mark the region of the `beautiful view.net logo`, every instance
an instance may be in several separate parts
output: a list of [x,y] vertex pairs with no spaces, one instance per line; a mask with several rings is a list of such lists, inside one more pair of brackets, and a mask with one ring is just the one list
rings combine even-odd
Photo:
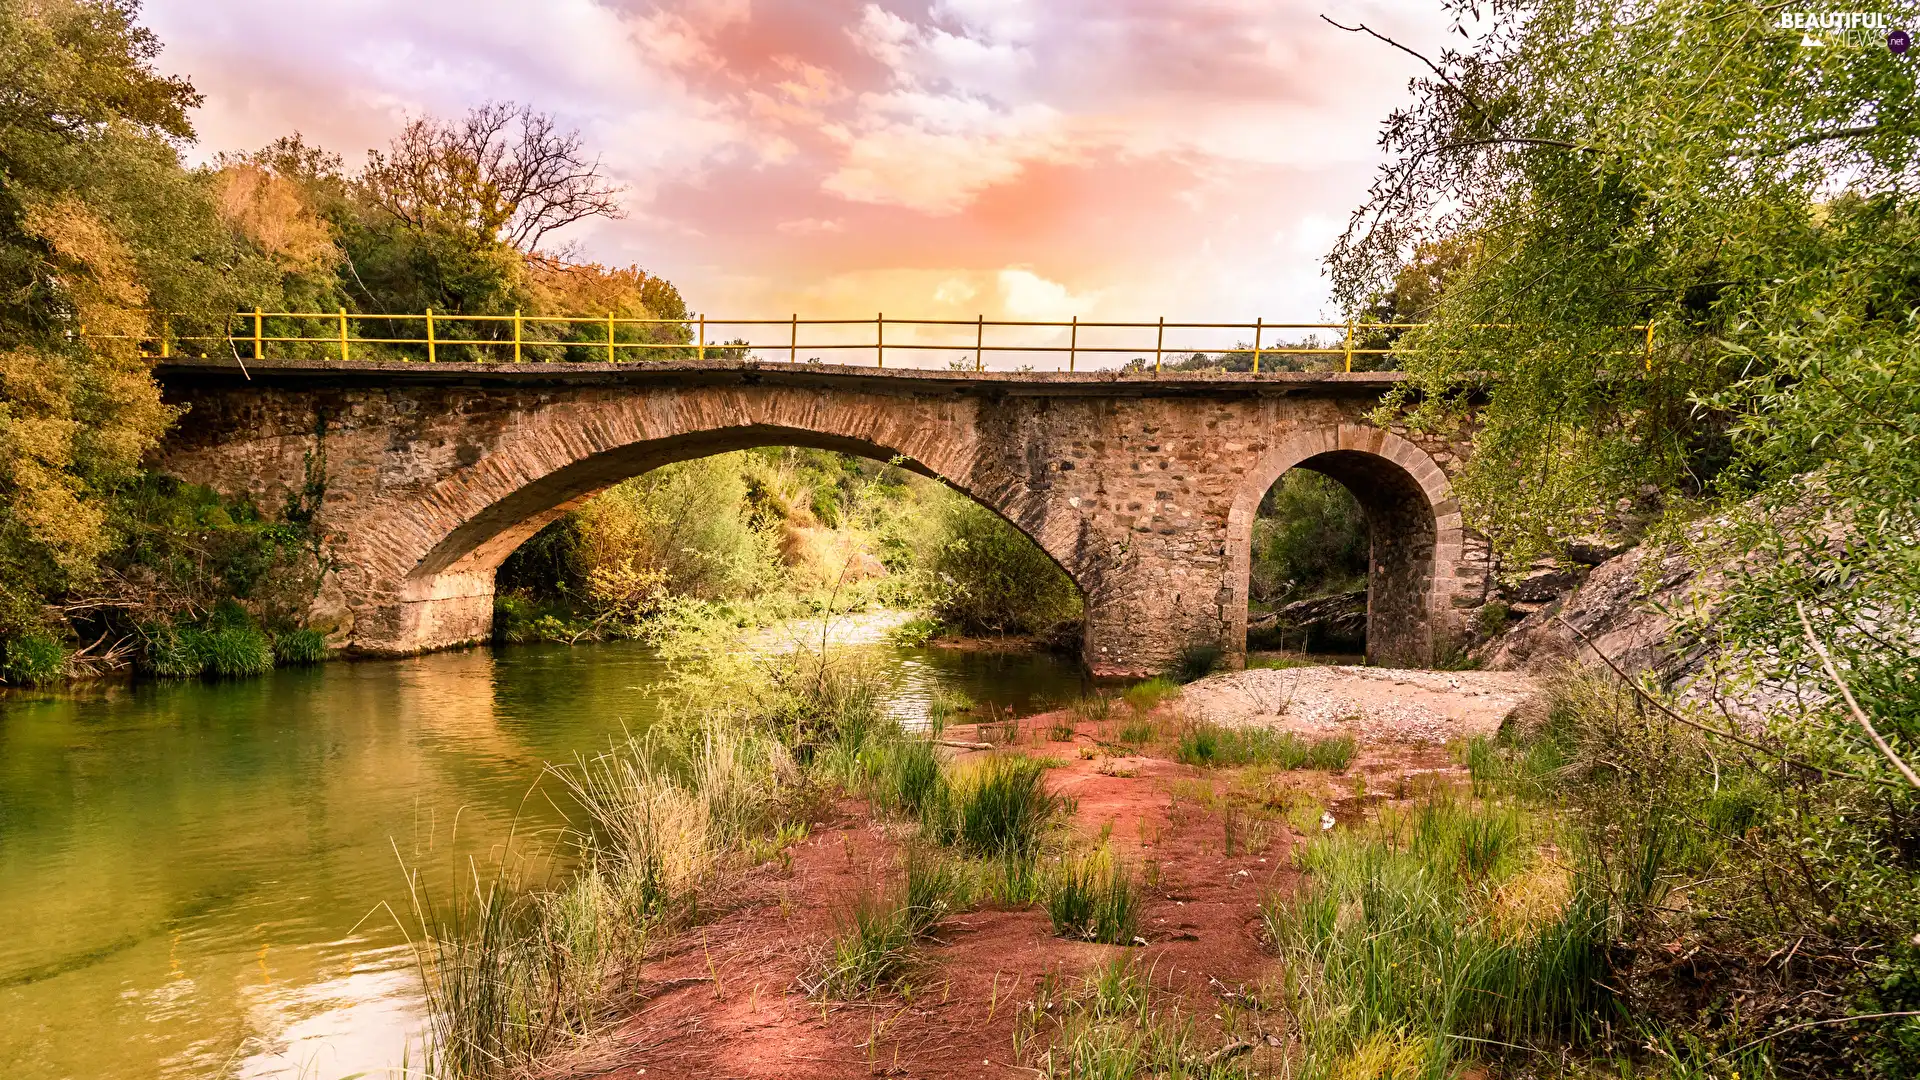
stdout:
[[1904,54],[1912,43],[1907,30],[1893,27],[1885,13],[1852,11],[1845,12],[1783,11],[1776,24],[1780,29],[1801,31],[1801,45],[1811,47],[1878,47],[1882,43],[1895,54]]

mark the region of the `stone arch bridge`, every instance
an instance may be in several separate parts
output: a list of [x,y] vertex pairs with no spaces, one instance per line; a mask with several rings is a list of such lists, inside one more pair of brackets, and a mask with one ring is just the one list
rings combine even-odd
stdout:
[[312,363],[171,361],[156,369],[167,400],[188,410],[157,455],[159,469],[276,507],[300,490],[322,490],[316,516],[332,565],[316,610],[351,652],[403,655],[482,641],[490,634],[495,569],[520,543],[573,506],[623,479],[675,461],[761,445],[802,445],[898,461],[987,505],[1040,544],[1085,595],[1084,659],[1098,673],[1157,671],[1189,644],[1220,644],[1232,658],[1244,653],[1252,523],[1264,493],[1286,469],[1304,467],[1341,481],[1364,506],[1373,532],[1367,635],[1372,663],[1425,666],[1459,634],[1464,612],[1484,595],[1484,549],[1465,535],[1448,479],[1464,447],[1375,427],[1364,418],[1398,377],[1387,373],[1133,376],[1110,373],[980,373],[736,362],[536,365]]

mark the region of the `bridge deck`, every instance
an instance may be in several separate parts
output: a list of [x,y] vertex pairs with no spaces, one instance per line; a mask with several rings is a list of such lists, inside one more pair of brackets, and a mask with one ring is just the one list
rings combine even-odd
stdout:
[[263,360],[257,361],[174,359],[155,364],[154,373],[163,385],[181,386],[243,383],[292,388],[400,386],[555,387],[763,384],[851,389],[1022,396],[1255,396],[1376,397],[1408,378],[1400,372],[1165,372],[1161,373],[968,371],[749,361],[509,364]]

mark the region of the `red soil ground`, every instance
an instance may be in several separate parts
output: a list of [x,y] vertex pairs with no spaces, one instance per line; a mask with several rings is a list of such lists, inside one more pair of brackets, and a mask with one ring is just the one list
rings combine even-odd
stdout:
[[[1066,989],[1118,955],[1133,954],[1171,1004],[1196,1021],[1200,1047],[1252,1042],[1252,1074],[1278,1073],[1286,1039],[1279,964],[1262,943],[1261,903],[1270,893],[1289,891],[1297,875],[1288,853],[1299,837],[1285,827],[1270,828],[1261,848],[1226,854],[1226,817],[1199,798],[1201,771],[1157,757],[1083,757],[1079,748],[1096,746],[1106,734],[1099,725],[1081,723],[1070,742],[1047,738],[1055,714],[1023,722],[1036,740],[1016,749],[1066,760],[1048,773],[1049,789],[1077,801],[1072,827],[1089,842],[1104,836],[1132,866],[1158,868],[1157,883],[1145,889],[1140,927],[1147,944],[1127,949],[1055,938],[1044,909],[978,909],[942,919],[907,990],[851,1002],[822,1002],[801,988],[851,904],[901,881],[899,831],[873,822],[860,802],[845,801],[790,850],[790,863],[771,863],[748,873],[714,899],[725,911],[676,936],[645,963],[628,1016],[554,1075],[564,1077],[811,1080],[848,1077],[963,1078],[1034,1077],[1040,1071],[1014,1058],[1014,1023],[1049,975]],[[1444,752],[1389,761],[1371,756],[1334,781],[1306,773],[1280,780],[1313,787],[1317,807],[1371,771],[1376,792],[1385,773],[1445,765]],[[1243,1007],[1235,1031],[1222,1029],[1228,999]],[[977,737],[964,726],[947,732],[956,741]],[[1351,797],[1332,804],[1342,813],[1354,804]]]

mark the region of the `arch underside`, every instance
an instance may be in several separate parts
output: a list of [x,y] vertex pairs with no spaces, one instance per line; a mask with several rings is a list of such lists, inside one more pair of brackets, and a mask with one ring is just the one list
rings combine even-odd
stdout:
[[1336,450],[1305,459],[1296,466],[1331,478],[1352,493],[1367,518],[1370,550],[1367,583],[1367,657],[1427,657],[1433,643],[1428,628],[1436,542],[1436,521],[1424,492],[1406,471],[1383,457],[1358,451]]
[[[475,511],[419,560],[403,584],[395,624],[381,628],[382,637],[403,642],[424,641],[448,644],[483,640],[491,634],[495,570],[512,552],[551,521],[620,482],[664,466],[718,454],[769,446],[790,446],[838,452],[891,464],[937,481],[996,514],[1036,543],[1084,596],[1085,589],[1072,570],[1035,535],[1035,530],[971,489],[965,478],[949,475],[917,459],[862,438],[778,425],[750,424],[692,432],[638,442],[584,457],[517,486]],[[409,651],[372,644],[366,652]]]
[[409,576],[410,582],[423,583],[441,575],[491,574],[508,555],[552,520],[620,482],[667,465],[723,453],[765,446],[792,446],[839,452],[894,464],[965,492],[964,488],[923,463],[888,448],[854,437],[772,425],[744,425],[643,441],[585,457],[516,488],[472,515],[422,558]]
[[1367,662],[1389,666],[1428,666],[1452,630],[1448,623],[1454,567],[1462,545],[1460,517],[1446,477],[1428,455],[1417,446],[1380,428],[1342,425],[1336,430],[1304,433],[1267,453],[1256,468],[1230,516],[1234,586],[1232,644],[1244,650],[1253,517],[1268,489],[1289,469],[1306,468],[1335,480],[1352,493],[1365,514],[1369,529]]

